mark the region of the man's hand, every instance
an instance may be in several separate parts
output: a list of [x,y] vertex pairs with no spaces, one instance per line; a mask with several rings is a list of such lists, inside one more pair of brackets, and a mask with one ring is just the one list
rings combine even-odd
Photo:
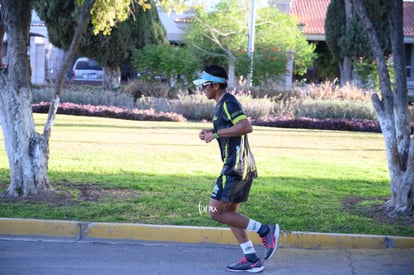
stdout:
[[199,138],[207,143],[209,143],[213,140],[215,139],[213,134],[213,130],[211,129],[203,129],[199,134]]

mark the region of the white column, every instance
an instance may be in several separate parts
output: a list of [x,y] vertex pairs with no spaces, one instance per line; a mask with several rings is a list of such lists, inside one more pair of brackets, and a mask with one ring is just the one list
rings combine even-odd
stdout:
[[250,71],[248,77],[248,86],[252,86],[253,69],[254,57],[254,50],[255,30],[255,19],[256,15],[255,8],[255,0],[252,0],[251,7],[251,13],[249,30],[248,45],[248,53],[251,60],[250,65]]
[[47,39],[43,37],[36,36],[32,36],[30,39],[30,47],[29,52],[31,69],[32,73],[31,78],[32,84],[44,84],[45,82],[46,61],[45,50],[45,46]]
[[292,91],[293,73],[293,65],[294,55],[294,51],[288,51],[288,61],[286,65],[286,69],[285,86],[285,90],[288,91]]

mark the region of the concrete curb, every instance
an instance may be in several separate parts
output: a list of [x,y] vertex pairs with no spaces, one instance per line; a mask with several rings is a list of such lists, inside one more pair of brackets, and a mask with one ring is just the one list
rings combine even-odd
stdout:
[[[76,240],[98,239],[129,240],[160,241],[192,243],[203,243],[236,244],[235,240],[230,230],[225,228],[183,226],[154,225],[142,224],[120,223],[105,223],[51,220],[24,219],[0,218],[0,236],[60,237]],[[414,237],[408,237],[353,234],[314,233],[287,231],[282,231],[279,240],[279,246],[286,248],[327,249],[381,249],[388,248],[407,249],[414,248]],[[255,244],[261,244],[257,234],[251,233],[251,238]]]

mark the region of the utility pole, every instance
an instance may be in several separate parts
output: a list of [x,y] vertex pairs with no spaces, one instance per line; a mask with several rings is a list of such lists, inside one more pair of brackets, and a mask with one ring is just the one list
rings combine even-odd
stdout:
[[251,3],[250,24],[249,28],[248,45],[248,53],[250,60],[250,69],[247,81],[248,79],[249,86],[252,86],[253,71],[254,57],[254,50],[255,30],[255,19],[256,15],[255,6],[255,0],[252,0]]

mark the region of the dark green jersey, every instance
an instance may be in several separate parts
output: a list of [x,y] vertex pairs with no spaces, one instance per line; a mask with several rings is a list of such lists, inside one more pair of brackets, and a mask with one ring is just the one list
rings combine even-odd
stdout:
[[[213,119],[214,130],[217,131],[225,128],[229,128],[234,125],[239,121],[247,118],[240,103],[235,97],[235,96],[227,92],[223,97],[217,104],[215,108]],[[223,169],[222,174],[226,174],[230,173],[236,162],[236,160],[240,146],[241,137],[219,137],[218,141],[221,153],[221,157],[223,161],[224,165]]]

